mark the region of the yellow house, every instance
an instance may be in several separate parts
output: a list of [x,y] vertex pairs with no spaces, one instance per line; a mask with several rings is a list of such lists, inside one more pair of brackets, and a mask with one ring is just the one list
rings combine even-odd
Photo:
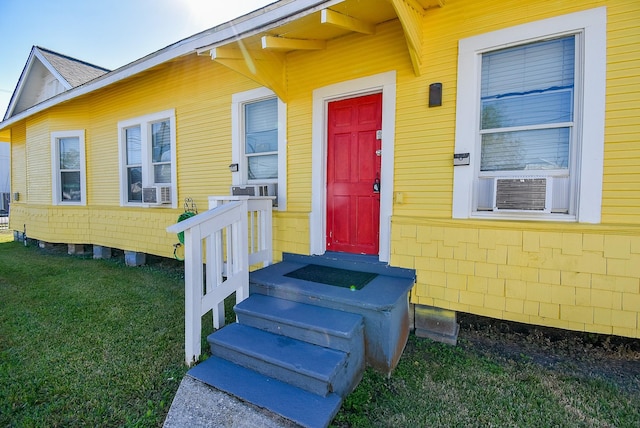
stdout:
[[538,325],[640,338],[640,50],[640,3],[632,0],[609,0],[534,2],[522,0],[282,0],[255,12],[176,43],[125,66],[42,96],[46,83],[25,71],[0,130],[11,143],[12,195],[10,228],[42,242],[87,245],[172,257],[177,237],[164,230],[182,214],[184,198],[192,198],[203,211],[210,195],[228,195],[232,186],[277,192],[273,231],[274,256],[279,261],[283,253],[322,254],[329,251],[375,255],[381,263],[416,270],[416,281],[410,295],[418,316],[450,318],[458,311]]
[[[113,71],[99,70],[79,82],[68,82],[48,51],[35,47],[0,128],[0,137],[10,142],[12,199],[9,225],[16,237],[97,249],[119,248],[134,256],[150,254],[173,258],[176,236],[165,231],[183,212],[188,197],[203,211],[210,196],[251,192],[277,194],[272,233],[275,260],[285,255],[364,254],[381,264],[415,272],[410,294],[417,332],[446,341],[456,341],[455,314],[461,312],[538,325],[640,339],[640,3],[633,0],[546,1],[504,0],[283,0],[181,41]],[[393,369],[407,337],[401,336],[383,371]],[[354,385],[341,385],[345,393]]]

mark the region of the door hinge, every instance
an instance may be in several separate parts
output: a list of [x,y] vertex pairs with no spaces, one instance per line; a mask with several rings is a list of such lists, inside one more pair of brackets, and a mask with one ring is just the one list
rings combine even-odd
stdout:
[[382,140],[382,130],[377,130],[376,133],[376,139],[378,140]]

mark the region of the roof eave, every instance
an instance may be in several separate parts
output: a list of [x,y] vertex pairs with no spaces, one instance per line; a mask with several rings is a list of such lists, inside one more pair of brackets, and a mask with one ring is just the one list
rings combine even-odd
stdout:
[[35,56],[36,47],[33,46],[26,63],[21,73],[8,105],[7,109],[4,116],[3,120],[5,120],[12,114],[16,104],[23,90],[23,84],[26,77],[33,64],[33,60]]
[[[345,0],[292,0],[288,2],[283,1],[270,5],[285,3],[277,8],[269,10],[269,6],[258,10],[263,12],[260,16],[256,17],[249,22],[234,24],[234,21],[229,22],[227,27],[215,33],[217,37],[210,41],[202,44],[198,47],[197,52],[201,53],[222,45],[228,44],[230,40],[245,38],[270,29],[292,20],[294,20],[323,8],[326,8],[344,1]],[[254,22],[259,20],[259,24]]]
[[86,83],[55,96],[9,118],[5,116],[5,120],[0,123],[0,131],[30,116],[62,103],[113,84],[176,58],[200,51],[205,47],[214,46],[234,38],[242,38],[263,30],[286,19],[293,19],[314,11],[321,6],[325,7],[342,2],[344,0],[281,0],[235,19],[177,42]]

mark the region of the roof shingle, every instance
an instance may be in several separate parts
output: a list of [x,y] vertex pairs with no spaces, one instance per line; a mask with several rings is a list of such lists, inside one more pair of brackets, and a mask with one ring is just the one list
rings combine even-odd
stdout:
[[58,53],[38,46],[37,48],[46,59],[72,87],[77,87],[110,71],[110,70],[64,55]]

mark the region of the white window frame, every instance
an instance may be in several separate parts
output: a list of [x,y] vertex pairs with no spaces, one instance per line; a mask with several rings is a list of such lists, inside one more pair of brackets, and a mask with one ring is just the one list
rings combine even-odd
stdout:
[[[262,87],[255,89],[238,93],[232,95],[232,163],[238,165],[238,172],[232,172],[232,185],[240,185],[266,183],[277,183],[277,210],[285,211],[287,202],[286,197],[287,192],[286,165],[286,130],[287,108],[286,104],[278,98],[274,92],[267,88]],[[278,120],[278,179],[248,180],[248,163],[245,154],[244,125],[244,105],[270,98],[277,98]]]
[[[52,201],[53,205],[70,205],[83,206],[87,204],[86,197],[86,168],[85,145],[85,130],[72,130],[70,131],[59,131],[51,133],[52,183]],[[81,197],[81,201],[68,201],[62,200],[60,194],[62,186],[61,181],[60,157],[59,140],[63,138],[74,138],[78,138],[79,142],[80,168],[80,175]]]
[[[606,78],[606,30],[607,14],[605,6],[512,27],[460,40],[459,45],[455,153],[470,153],[470,165],[454,166],[454,183],[452,216],[459,219],[474,218],[523,219],[573,221],[598,224],[601,220]],[[575,66],[582,78],[576,81],[575,139],[578,143],[576,149],[576,162],[571,169],[575,192],[572,197],[574,209],[568,214],[540,213],[511,213],[482,212],[476,210],[477,185],[480,174],[480,73],[483,53],[576,33],[583,48],[579,48]]]
[[118,122],[118,136],[120,176],[120,202],[121,206],[149,207],[154,206],[140,202],[132,202],[128,201],[128,194],[126,136],[126,129],[136,126],[140,126],[141,136],[142,178],[142,186],[146,187],[155,186],[151,152],[151,125],[161,121],[168,120],[170,124],[171,166],[171,183],[157,183],[161,186],[171,185],[171,204],[159,205],[154,207],[178,208],[177,193],[176,130],[175,110],[171,109],[163,111],[154,113]]

